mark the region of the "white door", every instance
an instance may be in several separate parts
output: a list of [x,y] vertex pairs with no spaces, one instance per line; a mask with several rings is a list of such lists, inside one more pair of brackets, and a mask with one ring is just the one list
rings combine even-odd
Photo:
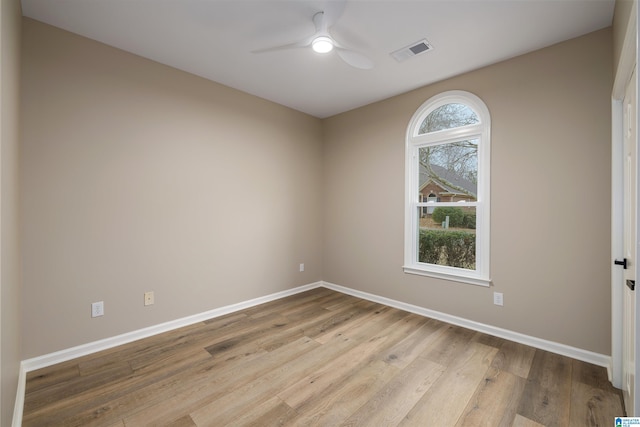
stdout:
[[633,291],[636,277],[636,246],[637,242],[636,221],[637,197],[636,199],[637,181],[636,167],[637,161],[637,138],[636,125],[637,121],[636,108],[636,74],[635,69],[626,88],[623,103],[624,112],[623,121],[624,160],[623,203],[623,232],[624,260],[616,260],[616,264],[624,264],[623,285],[623,360],[622,366],[623,392],[627,416],[635,416],[636,412],[640,407],[636,401],[636,374],[635,370],[636,350],[636,300],[638,292]]

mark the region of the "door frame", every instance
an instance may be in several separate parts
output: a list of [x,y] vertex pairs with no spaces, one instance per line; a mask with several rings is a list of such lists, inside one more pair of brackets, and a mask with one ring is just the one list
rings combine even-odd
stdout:
[[[623,354],[622,348],[623,334],[623,273],[621,268],[614,267],[613,260],[624,258],[623,241],[622,237],[623,227],[623,119],[624,112],[623,101],[627,84],[637,63],[638,53],[638,13],[637,0],[634,0],[624,40],[612,91],[612,112],[611,181],[611,202],[612,206],[611,231],[611,298],[612,330],[611,365],[609,374],[612,384],[618,388],[622,388],[623,384],[622,372]],[[640,328],[636,328],[636,348],[640,342]],[[638,216],[640,210],[636,209],[636,226],[639,225]],[[640,265],[636,259],[634,265]],[[636,258],[640,257],[636,250]],[[636,167],[640,166],[637,160]]]

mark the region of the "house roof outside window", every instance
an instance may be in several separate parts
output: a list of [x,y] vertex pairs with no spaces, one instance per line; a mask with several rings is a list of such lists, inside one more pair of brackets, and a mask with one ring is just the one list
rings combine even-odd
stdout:
[[431,182],[433,182],[444,190],[444,191],[453,195],[459,195],[472,196],[473,198],[477,198],[477,184],[443,167],[431,163],[431,169],[436,176],[431,175],[424,165],[420,165],[420,174],[419,189],[421,190]]

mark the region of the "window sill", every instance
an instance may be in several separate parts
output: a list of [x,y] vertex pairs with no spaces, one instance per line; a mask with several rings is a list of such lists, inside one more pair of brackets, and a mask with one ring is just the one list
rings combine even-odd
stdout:
[[403,269],[405,273],[418,275],[431,277],[446,280],[480,286],[487,287],[491,287],[491,279],[485,279],[476,277],[472,277],[456,274],[447,273],[441,272],[429,271],[412,267],[404,266]]

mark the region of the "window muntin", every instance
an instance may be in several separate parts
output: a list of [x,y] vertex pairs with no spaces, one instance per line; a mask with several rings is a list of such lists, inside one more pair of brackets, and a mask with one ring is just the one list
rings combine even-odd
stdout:
[[483,285],[490,285],[489,264],[489,138],[490,121],[489,113],[483,102],[474,95],[467,92],[455,91],[443,93],[429,100],[414,114],[407,131],[406,166],[405,272],[432,276]]

